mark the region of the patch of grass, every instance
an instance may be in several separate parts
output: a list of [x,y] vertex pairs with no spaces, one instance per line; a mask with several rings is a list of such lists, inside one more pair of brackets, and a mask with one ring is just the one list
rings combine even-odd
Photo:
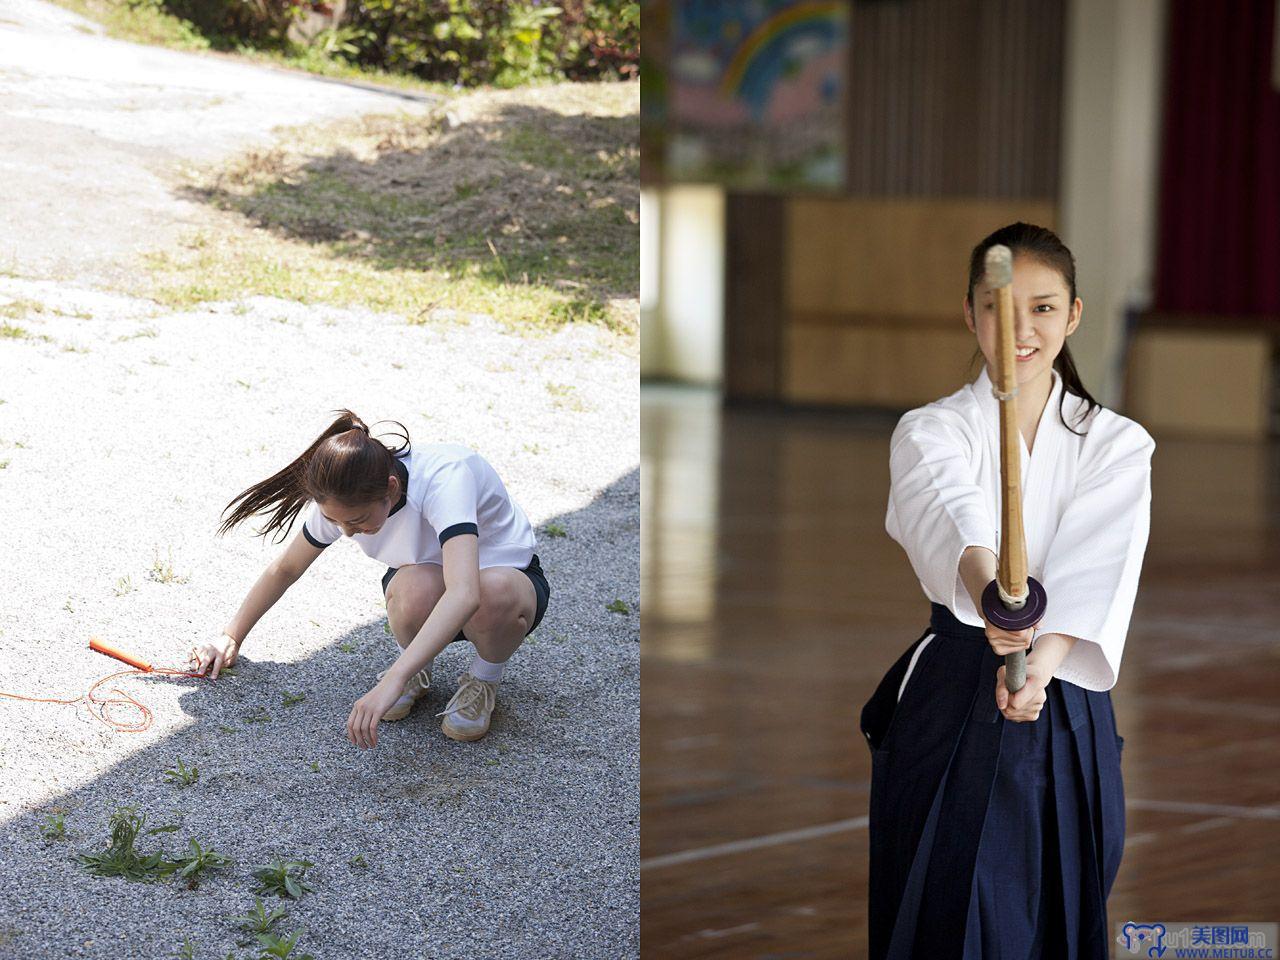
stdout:
[[305,880],[306,870],[315,865],[309,861],[283,861],[276,859],[266,866],[254,871],[254,876],[260,881],[260,885],[254,892],[258,894],[265,894],[294,899],[299,899],[307,892],[313,889]]
[[628,604],[620,599],[616,599],[607,606],[606,611],[627,615],[631,612]]
[[90,352],[89,348],[71,344],[66,344],[62,347],[63,352],[67,352],[79,354],[87,354]]
[[167,559],[163,561],[160,559],[157,551],[151,569],[148,574],[148,578],[156,582],[168,584],[169,583],[185,584],[190,581],[188,577],[178,575],[175,571],[172,564],[172,552],[170,548],[167,553]]
[[41,302],[24,298],[19,298],[0,306],[0,317],[11,319],[24,319],[34,314],[41,314],[49,312],[48,308]]
[[118,579],[114,591],[116,596],[123,596],[132,592],[136,589],[131,580],[131,576],[127,575]]
[[353,641],[345,641],[338,644],[338,649],[345,653],[354,653],[357,649],[357,644]]
[[549,522],[542,527],[544,532],[548,537],[555,538],[562,538],[567,537],[567,531],[561,524],[554,522]]
[[115,342],[125,342],[142,338],[156,338],[159,332],[153,327],[145,327],[132,334],[117,337]]
[[63,813],[55,813],[47,816],[45,824],[40,827],[40,831],[46,840],[66,840],[66,827]]
[[576,412],[584,412],[589,408],[577,395],[574,385],[552,383],[548,382],[545,387],[552,398],[553,407],[569,410]]
[[176,825],[158,827],[142,832],[146,817],[133,806],[117,807],[110,818],[111,842],[104,851],[81,854],[77,858],[90,875],[102,877],[119,876],[131,882],[154,882],[169,876],[178,868],[176,862],[164,860],[163,848],[147,855],[140,854],[134,846],[139,835],[147,836],[177,830]]
[[239,732],[237,727],[224,725],[219,725],[220,732],[228,734]]
[[187,768],[179,757],[176,767],[165,771],[164,777],[166,781],[175,783],[182,787],[188,787],[198,782],[199,776],[198,767],[194,766]]
[[414,322],[434,321],[436,308],[458,315],[485,313],[514,328],[553,329],[567,323],[588,323],[634,334],[635,316],[613,303],[639,295],[638,85],[632,84],[564,84],[530,94],[530,88],[463,94],[467,121],[453,129],[443,124],[443,108],[422,117],[368,117],[290,131],[281,147],[247,152],[237,163],[192,174],[188,195],[244,217],[243,230],[230,224],[227,237],[151,255],[138,292],[179,310],[203,302],[264,294],[301,302],[355,305],[400,313]]
[[348,865],[354,869],[365,870],[369,869],[369,865],[364,854],[360,853],[353,857],[348,861]]
[[260,723],[269,722],[273,719],[263,706],[259,705],[251,713],[246,715],[242,718],[245,723]]
[[11,461],[10,459],[5,459],[0,462],[0,469],[6,469],[10,465]]
[[175,955],[178,960],[194,960],[195,956],[194,947],[189,938],[184,937],[184,942]]
[[306,699],[306,693],[292,694],[286,691],[282,695],[282,699],[283,705],[287,708],[302,702]]
[[52,338],[48,336],[40,334],[33,334],[25,328],[5,322],[0,324],[0,339],[31,340],[37,340],[45,342],[52,342]]

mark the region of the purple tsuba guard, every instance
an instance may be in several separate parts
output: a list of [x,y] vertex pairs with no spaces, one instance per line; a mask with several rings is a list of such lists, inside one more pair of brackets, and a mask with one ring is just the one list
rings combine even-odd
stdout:
[[999,595],[997,581],[991,581],[983,592],[982,599],[983,614],[989,623],[1002,629],[1014,632],[1033,626],[1043,618],[1047,604],[1047,595],[1042,585],[1029,575],[1027,579],[1028,595],[1025,605],[1019,610],[1011,610],[1005,607]]

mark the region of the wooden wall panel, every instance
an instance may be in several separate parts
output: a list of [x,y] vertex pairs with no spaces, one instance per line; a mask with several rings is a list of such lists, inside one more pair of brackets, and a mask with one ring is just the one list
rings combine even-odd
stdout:
[[1055,228],[1055,204],[1048,200],[1008,201],[973,199],[859,198],[832,200],[794,198],[787,202],[787,305],[792,314],[882,314],[889,317],[960,318],[969,258],[973,246],[993,230],[1019,219]]
[[1272,337],[1268,332],[1213,332],[1209,330],[1139,330],[1131,343],[1128,361],[1126,412],[1155,435],[1195,435],[1262,439],[1270,431],[1268,402],[1271,387]]
[[947,395],[972,380],[981,367],[969,364],[977,345],[973,336],[961,324],[956,330],[904,329],[889,327],[816,327],[793,325],[788,329],[784,395],[790,402],[821,405],[838,404],[877,406],[905,410]]

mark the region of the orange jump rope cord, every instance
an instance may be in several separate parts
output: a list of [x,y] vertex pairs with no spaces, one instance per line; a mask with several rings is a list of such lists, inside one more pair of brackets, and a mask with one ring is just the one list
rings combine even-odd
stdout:
[[[148,730],[152,723],[152,713],[146,706],[116,687],[111,691],[119,696],[112,698],[95,698],[95,692],[99,686],[117,677],[153,673],[176,676],[214,679],[206,674],[152,666],[148,663],[92,638],[90,642],[91,649],[131,664],[136,665],[135,669],[118,672],[104,677],[93,684],[85,695],[74,699],[38,698],[0,692],[0,697],[30,702],[69,704],[86,702],[90,713],[102,722],[118,731],[135,733]],[[107,715],[109,706],[132,706],[141,713],[141,719],[133,723],[117,721]]]

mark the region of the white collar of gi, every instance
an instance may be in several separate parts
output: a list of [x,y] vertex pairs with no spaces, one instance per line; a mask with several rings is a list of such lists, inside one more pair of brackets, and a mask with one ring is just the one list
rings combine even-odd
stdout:
[[[989,424],[994,429],[999,430],[999,401],[992,392],[993,385],[984,362],[978,377],[970,386],[977,402]],[[1051,409],[1056,411],[1062,387],[1061,374],[1054,368],[1050,368],[1053,384],[1040,419],[1040,425],[1044,424],[1046,415]],[[1067,411],[1069,415],[1073,411]]]

